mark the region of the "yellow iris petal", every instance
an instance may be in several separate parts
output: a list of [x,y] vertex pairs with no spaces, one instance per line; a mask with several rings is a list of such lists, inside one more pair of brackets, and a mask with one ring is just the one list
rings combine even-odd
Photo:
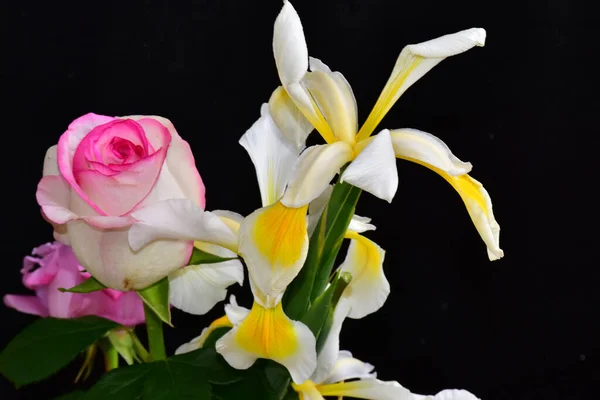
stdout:
[[308,205],[297,208],[292,208],[284,206],[281,202],[277,202],[270,207],[263,213],[257,217],[253,232],[254,240],[260,253],[270,262],[272,268],[276,265],[284,267],[292,267],[302,258],[307,234],[307,227],[306,216]]
[[249,314],[239,326],[235,336],[235,340],[238,346],[247,352],[255,355],[260,358],[277,359],[283,359],[295,354],[299,347],[298,338],[293,323],[284,313],[280,302],[273,308],[266,308],[261,306],[255,302]]

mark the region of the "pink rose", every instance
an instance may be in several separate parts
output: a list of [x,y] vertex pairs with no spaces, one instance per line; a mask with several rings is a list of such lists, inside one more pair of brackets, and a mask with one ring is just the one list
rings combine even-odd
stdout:
[[44,244],[34,249],[32,253],[35,257],[30,256],[25,257],[22,272],[24,286],[36,292],[36,296],[22,295],[4,295],[4,302],[7,306],[22,312],[46,317],[69,318],[74,318],[86,315],[95,315],[109,319],[126,326],[132,326],[144,322],[144,313],[142,301],[135,292],[124,293],[110,289],[84,294],[60,292],[58,288],[70,288],[84,282],[90,275],[81,271],[84,270],[79,264],[71,248],[58,242]]
[[193,241],[158,238],[137,251],[133,251],[128,242],[128,232],[132,224],[139,221],[134,212],[169,199],[187,199],[203,209],[205,204],[204,186],[195,165],[194,158],[189,146],[178,134],[169,120],[154,116],[133,116],[117,118],[89,113],[73,121],[66,132],[60,137],[58,145],[51,147],[47,152],[44,164],[43,177],[38,186],[37,199],[44,215],[54,226],[56,239],[71,246],[82,266],[105,286],[120,290],[142,289],[161,279],[188,262],[193,246]]

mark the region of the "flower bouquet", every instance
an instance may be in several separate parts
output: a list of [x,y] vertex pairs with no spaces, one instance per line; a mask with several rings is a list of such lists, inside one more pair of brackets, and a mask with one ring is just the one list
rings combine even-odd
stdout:
[[[459,193],[492,261],[503,256],[489,193],[469,174],[472,164],[459,160],[439,138],[415,129],[374,130],[403,93],[443,59],[484,44],[486,32],[477,27],[404,47],[372,111],[359,130],[356,102],[349,81],[316,58],[309,57],[301,21],[292,4],[286,0],[274,24],[273,52],[281,84],[261,108],[259,118],[239,140],[254,164],[263,206],[245,217],[232,211],[205,210],[205,189],[190,148],[169,120],[156,116],[109,117],[90,113],[75,120],[46,155],[36,196],[44,218],[53,225],[55,241],[35,248],[22,269],[23,283],[35,296],[5,295],[6,306],[42,317],[25,329],[0,353],[0,372],[18,387],[48,378],[82,353],[84,360],[75,381],[89,377],[95,355],[103,353],[106,373],[86,391],[76,390],[62,397],[72,399],[322,399],[326,398],[467,400],[478,398],[464,390],[447,390],[431,395],[414,394],[395,381],[378,381],[373,366],[340,348],[339,337],[345,318],[359,319],[379,310],[391,291],[383,270],[385,251],[367,236],[375,227],[369,218],[353,214],[363,191],[391,203],[398,186],[397,158],[415,162],[439,174]],[[171,324],[171,307],[202,316],[227,297],[227,288],[236,282],[250,288],[254,303],[241,305],[230,295],[222,315],[172,355],[166,355],[162,327]],[[306,147],[306,138],[315,129],[326,143]],[[346,256],[338,263],[338,253],[345,239],[350,240]],[[135,326],[145,323],[148,336],[137,337]]]

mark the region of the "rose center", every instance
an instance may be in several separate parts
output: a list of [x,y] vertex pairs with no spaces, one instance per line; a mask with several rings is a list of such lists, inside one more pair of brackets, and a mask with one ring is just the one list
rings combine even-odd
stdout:
[[144,156],[144,148],[140,145],[135,145],[130,141],[126,139],[119,137],[113,137],[110,142],[109,146],[112,153],[117,159],[124,163],[134,161]]

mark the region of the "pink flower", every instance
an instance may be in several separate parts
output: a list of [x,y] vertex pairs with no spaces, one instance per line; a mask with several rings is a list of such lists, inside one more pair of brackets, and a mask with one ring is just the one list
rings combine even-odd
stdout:
[[47,152],[44,164],[43,177],[38,186],[37,199],[45,216],[54,226],[56,239],[71,246],[82,266],[107,287],[121,290],[142,289],[161,279],[188,262],[193,246],[192,240],[178,240],[159,238],[135,252],[129,245],[128,232],[132,224],[142,221],[135,218],[135,213],[147,206],[166,205],[168,199],[187,199],[202,209],[205,204],[204,185],[196,168],[193,155],[187,143],[178,134],[169,120],[154,116],[133,116],[117,118],[89,113],[73,121],[56,146],[52,146]]
[[24,286],[36,292],[35,296],[23,295],[4,295],[4,304],[21,312],[45,317],[74,318],[86,315],[95,315],[112,320],[123,325],[132,326],[144,322],[144,313],[142,301],[134,291],[126,293],[108,289],[84,294],[60,292],[58,288],[71,288],[85,281],[89,276],[79,264],[71,248],[58,242],[44,244],[34,249],[31,256],[25,257],[22,272]]

